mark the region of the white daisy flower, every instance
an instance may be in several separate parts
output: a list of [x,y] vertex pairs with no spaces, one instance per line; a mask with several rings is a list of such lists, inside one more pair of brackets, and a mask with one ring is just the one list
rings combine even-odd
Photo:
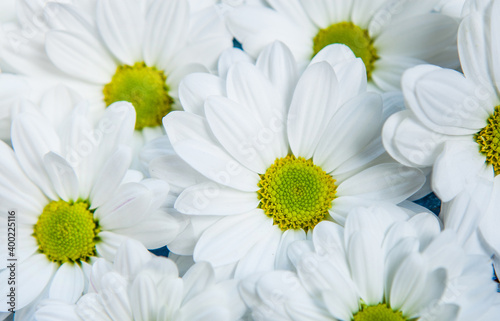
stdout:
[[172,112],[164,118],[164,125],[176,155],[168,152],[149,163],[151,176],[166,179],[179,194],[174,207],[181,212],[190,215],[191,224],[168,248],[176,254],[189,255],[194,254],[194,261],[209,261],[216,268],[227,267],[231,273],[237,263],[235,277],[242,277],[256,271],[289,267],[285,247],[294,240],[305,238],[321,220],[331,220],[343,224],[349,209],[355,206],[382,201],[401,202],[418,190],[425,181],[423,172],[391,162],[381,146],[382,100],[379,94],[365,92],[366,80],[363,63],[344,45],[333,45],[320,52],[299,78],[297,74],[297,66],[288,48],[279,42],[267,47],[253,65],[240,50],[233,49],[225,53],[219,62],[219,77],[206,74],[191,74],[181,83],[180,98],[186,111]]
[[487,311],[495,300],[493,282],[481,278],[492,273],[488,258],[484,256],[467,256],[456,242],[452,232],[440,232],[440,223],[434,215],[428,213],[410,214],[392,205],[355,209],[348,217],[344,228],[330,222],[321,222],[315,229],[312,240],[295,242],[289,248],[289,255],[297,271],[276,271],[266,273],[244,280],[239,289],[246,303],[250,306],[254,320],[359,320],[396,321],[417,320],[422,321],[487,320]]
[[[94,127],[86,116],[85,106],[76,106],[68,118],[62,120],[45,118],[34,106],[25,107],[26,111],[15,117],[12,128],[12,142],[14,150],[0,141],[0,221],[5,227],[9,216],[15,217],[18,244],[14,251],[17,259],[16,310],[30,309],[42,297],[57,298],[74,303],[82,294],[86,286],[86,275],[96,256],[112,260],[120,243],[127,237],[135,238],[150,248],[157,248],[169,243],[184,227],[182,221],[167,213],[165,208],[169,185],[160,180],[152,179],[141,180],[141,175],[135,171],[127,173],[131,160],[131,149],[125,145],[134,132],[135,115],[133,106],[125,101],[111,105],[105,112],[102,118]],[[7,257],[7,233],[2,233],[0,237],[1,257]],[[6,286],[10,271],[3,266],[0,272],[0,281]],[[67,102],[54,99],[52,108],[63,111]],[[0,306],[0,311],[7,311],[9,307],[4,299]],[[1,293],[5,296],[8,289],[2,285]],[[53,125],[59,121],[60,126]]]
[[237,9],[228,15],[227,22],[229,28],[246,51],[255,57],[268,44],[276,40],[284,42],[292,51],[297,60],[307,63],[324,47],[333,43],[341,43],[349,46],[356,56],[363,60],[371,89],[384,91],[399,90],[401,75],[407,68],[427,62],[455,68],[459,63],[456,51],[456,42],[457,22],[452,18],[432,11],[437,1],[349,0],[316,0],[312,1],[294,0],[267,0],[268,6],[245,6]]
[[409,70],[403,75],[402,86],[408,110],[394,114],[384,125],[383,139],[385,147],[394,158],[407,166],[426,167],[433,166],[432,186],[437,195],[445,202],[449,201],[479,177],[491,181],[500,171],[498,134],[500,115],[500,97],[498,83],[500,75],[500,67],[496,62],[496,52],[500,43],[500,30],[497,17],[500,13],[500,3],[493,1],[470,1],[468,5],[470,14],[463,19],[459,28],[458,43],[461,63],[464,74],[455,71],[428,65],[419,66]]
[[135,106],[137,116],[135,141],[139,146],[149,139],[163,134],[161,120],[170,110],[179,108],[177,101],[177,87],[183,76],[193,71],[204,72],[212,69],[222,51],[232,46],[232,39],[214,5],[205,2],[180,0],[165,1],[113,0],[90,1],[94,6],[91,11],[81,7],[88,6],[89,2],[70,4],[49,3],[45,7],[45,20],[49,31],[43,33],[41,40],[20,48],[5,47],[1,56],[14,71],[31,76],[35,74],[50,77],[53,69],[57,69],[56,77],[59,82],[72,81],[71,87],[79,92],[82,87],[97,114],[115,101],[129,101]]
[[233,280],[216,283],[213,268],[206,262],[197,263],[187,271],[181,279],[176,264],[167,258],[152,256],[140,243],[128,240],[119,249],[115,260],[113,264],[100,259],[94,264],[91,275],[91,286],[88,294],[84,295],[76,304],[72,305],[60,301],[50,300],[43,302],[36,314],[37,321],[85,321],[89,320],[104,321],[118,321],[183,320],[187,321],[218,320],[238,321],[245,313],[246,308],[237,291],[237,282]]

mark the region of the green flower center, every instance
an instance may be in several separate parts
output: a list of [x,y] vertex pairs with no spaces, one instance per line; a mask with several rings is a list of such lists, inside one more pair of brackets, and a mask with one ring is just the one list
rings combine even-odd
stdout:
[[127,65],[119,66],[110,83],[104,86],[103,90],[105,103],[108,106],[117,101],[127,101],[132,103],[136,111],[136,122],[135,129],[140,130],[146,127],[155,127],[162,124],[162,118],[172,110],[173,99],[168,95],[169,89],[166,83],[166,77],[163,71],[158,70],[154,67],[147,67],[144,62],[139,62],[133,66]]
[[356,321],[403,321],[407,320],[403,317],[402,312],[398,311],[394,311],[385,304],[382,303],[375,306],[367,306],[363,305],[359,312],[355,313],[353,320]]
[[493,166],[495,176],[500,174],[500,106],[496,106],[493,115],[490,116],[487,121],[488,123],[482,130],[475,134],[474,138],[480,147],[479,152],[486,156],[486,163]]
[[323,48],[328,45],[336,43],[347,45],[353,52],[355,56],[362,59],[365,65],[368,79],[369,81],[371,78],[371,74],[374,69],[374,63],[378,58],[376,50],[373,44],[373,41],[369,35],[367,30],[361,28],[351,22],[342,22],[333,24],[326,28],[320,30],[314,38],[313,41],[313,57]]
[[263,209],[266,215],[273,218],[274,224],[276,224],[284,231],[291,229],[303,229],[306,231],[313,228],[320,222],[325,219],[335,197],[336,190],[335,179],[330,175],[325,172],[319,167],[313,164],[312,160],[307,160],[301,157],[297,158],[293,155],[289,155],[284,158],[277,159],[260,177],[258,196],[260,200],[259,207]]
[[34,228],[34,234],[39,246],[39,251],[43,253],[52,261],[60,263],[70,262],[87,261],[91,256],[95,256],[95,245],[98,240],[97,235],[100,231],[97,223],[94,219],[92,211],[89,211],[89,204],[84,201],[78,201],[74,203],[69,203],[61,200],[59,201],[53,201],[46,205]]

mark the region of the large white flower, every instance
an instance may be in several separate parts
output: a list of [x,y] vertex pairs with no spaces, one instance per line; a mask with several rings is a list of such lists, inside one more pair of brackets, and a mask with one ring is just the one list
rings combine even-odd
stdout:
[[245,51],[256,57],[265,46],[275,40],[280,40],[289,46],[298,61],[308,62],[325,46],[334,43],[347,44],[365,64],[371,89],[384,91],[399,90],[401,75],[407,68],[427,62],[449,67],[457,66],[456,40],[457,22],[451,17],[431,12],[438,1],[349,0],[268,0],[268,6],[245,6],[237,9],[228,15],[228,27],[242,44]]
[[232,46],[232,39],[221,18],[213,1],[197,1],[175,0],[170,1],[108,0],[97,0],[71,4],[48,3],[45,7],[45,20],[40,19],[49,30],[42,30],[36,42],[30,39],[29,44],[23,43],[23,28],[19,32],[20,43],[16,46],[9,45],[8,37],[1,53],[2,60],[9,66],[10,70],[30,76],[46,78],[61,82],[67,82],[77,91],[84,90],[87,98],[92,101],[93,112],[99,113],[115,101],[130,101],[134,106],[137,114],[135,139],[139,145],[151,138],[162,134],[161,118],[173,109],[178,109],[177,88],[183,76],[193,71],[206,72],[213,67],[221,51]]
[[497,63],[497,52],[500,45],[500,30],[499,25],[500,3],[493,1],[471,1],[466,4],[466,8],[469,13],[462,21],[459,29],[458,42],[461,63],[464,74],[458,72],[429,65],[422,65],[409,70],[404,75],[402,81],[403,90],[408,110],[394,114],[385,124],[383,135],[384,144],[392,157],[409,166],[426,167],[433,166],[432,188],[443,201],[449,201],[475,180],[479,178],[491,181],[500,171],[499,154],[500,89],[497,84],[500,74],[500,67]]
[[248,56],[236,49],[226,52],[219,62],[219,77],[206,74],[191,74],[181,83],[180,98],[186,111],[172,112],[163,119],[165,127],[175,153],[167,152],[150,162],[151,177],[165,178],[179,194],[174,207],[181,212],[190,215],[191,225],[169,247],[174,253],[186,255],[194,254],[194,261],[210,261],[216,268],[229,265],[229,270],[237,264],[235,275],[241,277],[256,271],[289,267],[285,249],[294,239],[305,239],[319,221],[330,220],[343,224],[349,209],[355,206],[386,200],[395,203],[402,202],[421,187],[425,179],[422,172],[396,164],[387,157],[380,142],[380,132],[383,119],[382,100],[379,94],[365,92],[366,84],[364,65],[345,45],[332,45],[321,51],[299,78],[296,64],[288,48],[279,42],[266,47],[254,65]]
[[488,321],[493,319],[487,313],[492,303],[497,302],[495,292],[496,287],[491,278],[491,267],[487,256],[467,256],[460,247],[450,231],[441,232],[439,220],[430,213],[410,214],[395,206],[385,206],[355,209],[348,217],[344,228],[329,222],[321,222],[316,228],[311,240],[295,242],[289,248],[288,254],[296,268],[296,272],[278,271],[270,272],[247,279],[241,285],[240,289],[245,302],[251,307],[254,320],[375,320],[394,321],[417,320],[423,321],[480,320]]
[[[184,226],[182,220],[178,220],[166,212],[168,185],[161,180],[151,179],[143,180],[139,172],[127,172],[131,161],[131,150],[125,144],[133,135],[135,118],[134,109],[130,103],[122,102],[111,105],[95,126],[88,119],[85,105],[66,107],[67,100],[54,99],[52,108],[62,111],[69,109],[74,111],[66,118],[58,119],[62,114],[54,113],[55,118],[47,118],[34,106],[27,105],[24,112],[15,117],[12,128],[12,144],[14,149],[0,141],[0,222],[7,227],[7,220],[15,221],[17,246],[13,249],[16,259],[16,309],[30,311],[31,304],[43,297],[57,298],[74,303],[85,289],[90,265],[97,256],[112,260],[119,245],[126,237],[136,238],[149,248],[158,248],[171,241]],[[7,279],[11,272],[3,266],[0,275],[2,296],[7,295]],[[8,257],[7,233],[0,233],[1,257]],[[4,299],[0,311],[6,311],[9,307]]]
[[216,283],[213,268],[206,262],[197,263],[186,272],[181,279],[176,264],[168,259],[160,257],[154,257],[139,243],[128,240],[119,248],[113,264],[101,259],[94,264],[91,275],[91,284],[89,293],[83,296],[76,304],[72,305],[55,300],[48,300],[42,303],[36,314],[36,320],[41,321],[118,321],[183,320],[188,321],[221,320],[234,321],[239,320],[245,312],[246,308],[237,291],[237,281],[233,280]]

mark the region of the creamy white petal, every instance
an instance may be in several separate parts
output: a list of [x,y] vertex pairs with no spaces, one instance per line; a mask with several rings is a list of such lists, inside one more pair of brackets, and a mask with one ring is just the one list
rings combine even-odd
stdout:
[[349,241],[347,257],[348,257],[352,278],[358,288],[361,299],[368,305],[375,305],[382,301],[384,291],[383,284],[383,274],[384,270],[383,255],[379,244],[374,243],[371,238],[371,234],[368,229],[353,234]]
[[301,0],[289,0],[285,1],[281,0],[268,0],[267,3],[278,12],[287,16],[292,21],[296,21],[303,29],[307,28],[312,33],[316,32],[317,28],[308,16],[301,3]]
[[121,145],[116,150],[110,157],[98,173],[96,182],[95,182],[90,194],[91,208],[95,209],[105,203],[113,194],[123,178],[130,165],[132,157],[130,147]]
[[61,199],[68,201],[76,201],[79,194],[78,179],[74,170],[70,164],[62,157],[52,152],[48,152],[43,158],[44,166],[53,185],[54,189]]
[[366,29],[374,14],[381,6],[388,1],[382,0],[354,0],[352,5],[351,18],[354,24],[364,29]]
[[106,50],[101,46],[97,40],[90,38],[82,38],[75,34],[63,31],[53,30],[46,33],[46,51],[53,64],[66,73],[88,82],[102,85],[108,83],[115,72],[117,66]]
[[206,230],[200,238],[196,246],[193,254],[195,262],[200,261],[207,261],[211,263],[215,266],[221,266],[230,263],[235,262],[245,256],[248,252],[259,239],[271,232],[272,222],[259,208],[248,213],[239,215],[227,216]]
[[446,202],[452,199],[472,181],[473,183],[477,176],[482,176],[482,173],[493,175],[491,168],[488,170],[485,163],[485,157],[478,152],[478,144],[472,141],[466,142],[456,142],[450,141],[446,143],[442,152],[437,158],[433,167],[432,180],[432,188],[442,201]]
[[236,268],[234,276],[235,279],[242,279],[254,273],[271,271],[275,269],[276,256],[278,248],[283,232],[278,227],[274,225],[271,232],[269,233],[252,247],[248,253],[240,260]]
[[208,97],[213,95],[218,96],[226,96],[225,82],[217,76],[205,73],[193,73],[186,76],[181,82],[179,86],[179,98],[184,110],[204,117],[204,105],[205,101]]
[[420,59],[404,56],[383,56],[374,63],[374,70],[372,74],[372,81],[380,88],[385,91],[400,91],[401,77],[406,70],[417,65],[423,64],[426,62]]
[[313,159],[315,164],[319,166],[328,173],[332,172],[341,164],[345,161],[363,150],[369,142],[373,140],[374,136],[380,133],[382,122],[382,101],[380,95],[373,93],[366,93],[363,95],[357,96],[340,107],[338,111],[329,122],[325,131],[314,153]]
[[244,192],[240,191],[210,182],[207,182],[189,187],[182,192],[177,199],[174,207],[182,213],[193,215],[227,215],[242,214],[257,208],[260,201],[257,197],[257,193],[251,192]]
[[143,265],[147,264],[151,260],[152,256],[150,252],[148,252],[142,244],[135,240],[131,239],[125,241],[120,247],[117,252],[116,256],[114,260],[114,267],[116,271],[123,275],[128,276],[134,276],[139,272]]
[[311,158],[316,147],[320,140],[321,136],[327,127],[328,123],[338,109],[338,82],[335,73],[330,65],[325,62],[319,62],[308,67],[301,77],[294,92],[288,116],[287,127],[289,141],[291,149],[294,155],[303,157],[307,159]]
[[144,44],[144,59],[147,65],[152,65],[166,66],[175,54],[175,50],[182,47],[186,41],[187,37],[189,21],[189,6],[186,1],[163,1],[159,0],[151,3],[146,19],[146,24]]
[[380,201],[382,200],[393,203],[398,203],[406,199],[418,190],[425,183],[425,177],[420,170],[403,166],[398,164],[393,164],[387,163],[374,166],[363,171],[347,179],[338,186],[337,191],[337,196],[353,196],[366,198],[373,201]]
[[[248,107],[244,106],[245,102],[237,103],[224,97],[210,97],[206,100],[205,107],[205,111],[207,119],[213,133],[224,147],[237,161],[245,166],[250,170],[254,172],[263,174],[272,163],[278,158],[285,157],[288,151],[288,146],[285,135],[284,115],[280,113],[275,115],[257,115],[254,108],[259,105],[256,100],[256,104]],[[267,107],[273,106],[269,100],[269,103],[261,100],[260,107]],[[248,95],[250,92],[259,93],[258,90],[253,91],[249,88]],[[255,97],[264,98],[260,95],[254,94]]]
[[256,62],[256,66],[260,69],[276,88],[276,92],[284,96],[283,115],[288,110],[288,106],[290,106],[292,95],[299,76],[296,63],[292,54],[289,48],[281,42],[277,41],[271,45],[266,47],[260,54]]
[[97,1],[96,20],[100,34],[108,48],[123,64],[132,65],[136,62],[140,61],[142,54],[141,49],[142,45],[144,28],[143,7],[140,2],[132,0],[127,0],[123,1]]
[[43,119],[37,115],[29,113],[25,113],[15,118],[12,125],[12,141],[19,163],[26,173],[34,183],[38,185],[47,196],[53,199],[57,199],[57,195],[54,190],[49,177],[43,165],[43,158],[45,154],[51,151],[58,153],[60,150],[60,142],[59,138],[52,127]]
[[275,268],[281,270],[293,270],[293,266],[291,261],[288,256],[288,247],[296,241],[306,240],[306,232],[302,229],[296,229],[298,230],[289,229],[283,233],[277,250]]
[[128,239],[127,237],[122,235],[107,231],[104,231],[97,234],[101,241],[96,244],[96,250],[99,256],[103,257],[107,260],[112,262],[115,258],[116,253],[118,249],[123,242]]
[[78,264],[70,263],[63,263],[57,270],[51,283],[50,287],[49,296],[51,299],[55,299],[63,301],[69,304],[75,303],[82,295],[84,288],[84,276],[82,270]]
[[[134,320],[148,320],[155,319],[157,310],[160,305],[158,301],[157,289],[160,285],[155,283],[152,277],[147,273],[140,273],[134,280],[131,286],[130,291],[131,307],[134,318]],[[169,293],[174,296],[180,296],[179,293]],[[182,285],[182,280],[177,281]],[[166,297],[167,301],[170,297]]]
[[250,57],[247,53],[240,49],[236,48],[229,48],[222,52],[219,58],[218,63],[218,69],[217,67],[219,77],[223,79],[227,79],[227,74],[230,68],[234,65],[240,62],[255,63],[252,57]]
[[244,191],[254,191],[258,190],[257,184],[260,179],[257,174],[246,169],[226,153],[214,138],[205,120],[199,116],[183,112],[170,112],[164,119],[164,125],[172,145],[179,156],[202,174],[218,183]]

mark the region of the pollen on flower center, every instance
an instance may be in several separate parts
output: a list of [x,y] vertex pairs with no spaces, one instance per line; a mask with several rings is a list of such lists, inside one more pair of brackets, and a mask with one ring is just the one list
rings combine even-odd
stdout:
[[81,201],[70,203],[61,200],[59,201],[53,201],[46,205],[34,228],[34,234],[39,246],[39,251],[45,254],[49,260],[59,263],[83,261],[87,261],[91,256],[95,256],[95,245],[98,238],[99,229],[87,202]]
[[326,28],[319,30],[313,40],[313,56],[317,54],[321,49],[328,45],[336,43],[347,45],[353,52],[355,56],[362,59],[365,65],[368,79],[369,81],[371,78],[371,74],[374,68],[374,63],[378,58],[376,50],[373,44],[373,41],[369,35],[367,30],[361,28],[351,22],[341,22],[339,23],[333,24]]
[[402,312],[398,311],[394,311],[385,304],[382,303],[375,306],[367,306],[363,305],[359,312],[355,313],[353,320],[356,321],[403,321],[407,320],[403,317]]
[[493,115],[490,116],[487,121],[488,123],[482,130],[475,134],[474,138],[480,147],[479,152],[486,156],[486,163],[493,166],[495,176],[500,174],[500,106],[496,106]]
[[291,229],[303,229],[306,231],[313,228],[326,217],[335,197],[336,191],[335,179],[330,175],[325,172],[319,167],[313,164],[312,160],[307,160],[301,157],[297,158],[293,155],[289,155],[284,158],[277,159],[260,177],[258,196],[260,200],[259,207],[263,209],[266,215],[273,218],[274,224],[276,224],[284,231]]
[[154,67],[147,67],[143,61],[132,65],[123,65],[118,67],[115,74],[112,78],[111,82],[104,86],[103,90],[105,103],[108,106],[117,101],[127,101],[132,103],[136,111],[136,122],[135,129],[140,130],[146,127],[153,127],[161,125],[163,117],[172,110],[173,99],[168,95],[169,89],[166,83],[166,77],[163,71],[158,70]]

